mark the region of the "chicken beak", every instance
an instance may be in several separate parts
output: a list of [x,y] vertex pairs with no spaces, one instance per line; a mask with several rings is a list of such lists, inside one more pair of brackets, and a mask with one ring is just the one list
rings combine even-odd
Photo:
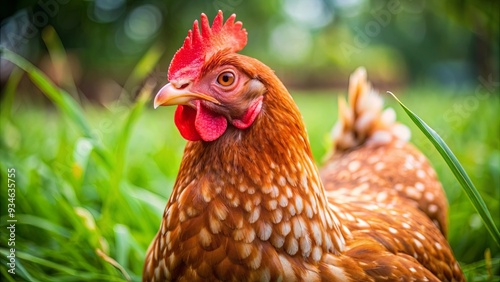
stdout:
[[179,105],[184,105],[188,104],[192,100],[200,99],[208,101],[218,105],[220,105],[220,102],[214,98],[205,94],[193,92],[190,89],[190,87],[176,88],[172,83],[168,83],[168,84],[161,88],[155,97],[154,102],[154,107],[155,109],[160,106]]

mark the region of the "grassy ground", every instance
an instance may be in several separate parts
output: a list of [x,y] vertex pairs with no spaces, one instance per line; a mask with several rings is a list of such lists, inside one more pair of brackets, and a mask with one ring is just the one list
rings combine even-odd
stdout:
[[[122,281],[130,274],[131,280],[140,280],[145,250],[158,229],[164,207],[172,188],[183,151],[184,141],[173,124],[173,107],[153,111],[151,101],[145,96],[135,105],[115,105],[108,109],[86,106],[81,117],[72,116],[62,109],[41,107],[17,100],[11,101],[12,94],[6,93],[2,102],[0,146],[0,165],[2,181],[1,204],[0,272],[7,280],[58,281]],[[398,93],[403,101],[441,134],[468,171],[491,211],[497,226],[500,226],[500,192],[499,95],[470,92],[454,95],[435,89],[405,91],[404,95]],[[413,135],[412,140],[433,162],[446,190],[450,205],[450,243],[470,281],[499,281],[500,253],[466,196],[437,152],[415,127],[411,126]],[[318,164],[329,146],[328,134],[337,117],[336,95],[294,91],[294,96],[304,117]],[[7,192],[8,168],[15,168],[16,193],[15,198],[15,254],[17,259],[16,276],[8,274],[8,231]],[[409,126],[413,124],[388,96],[386,101],[397,110],[399,119]]]

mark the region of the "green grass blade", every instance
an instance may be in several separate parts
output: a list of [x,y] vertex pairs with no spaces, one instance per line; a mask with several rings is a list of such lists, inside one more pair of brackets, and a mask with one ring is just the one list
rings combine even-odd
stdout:
[[155,84],[151,78],[146,83],[139,95],[137,100],[132,109],[129,113],[122,129],[115,148],[113,152],[115,156],[115,164],[110,179],[111,184],[108,192],[108,196],[104,204],[103,213],[103,218],[113,215],[109,212],[113,211],[112,205],[116,205],[119,201],[115,200],[120,196],[120,184],[123,180],[123,176],[126,160],[126,148],[134,125],[140,116],[146,104],[149,100]]
[[394,97],[415,124],[425,135],[431,142],[443,158],[455,176],[472,203],[474,207],[481,217],[487,229],[499,247],[500,245],[500,233],[496,226],[490,213],[483,199],[466,172],[456,157],[441,137],[419,117],[408,108],[392,93],[388,92],[390,94]]
[[[51,261],[47,259],[37,257],[26,252],[16,251],[16,256],[18,260],[31,263],[36,265],[43,266],[54,271],[59,275],[64,274],[68,276],[73,278],[72,282],[75,277],[78,277],[79,281],[123,281],[123,278],[119,277],[116,275],[112,275],[100,273],[95,270],[91,272],[87,272],[83,270],[78,269],[74,269],[70,267]],[[0,253],[3,257],[8,255],[7,249],[0,249]],[[55,280],[63,280],[61,279],[54,279],[54,276],[57,274],[52,273],[50,278]],[[39,280],[31,279],[28,281],[37,281]],[[28,275],[30,274],[24,273]]]
[[124,85],[123,90],[120,96],[122,97],[125,91],[129,90],[133,88],[141,82],[153,69],[155,67],[165,51],[164,45],[158,42],[151,46],[141,58],[136,65]]
[[[61,272],[63,272],[72,275],[78,275],[78,271],[69,267],[64,266],[55,262],[54,262],[34,256],[28,253],[17,251],[15,256],[19,259],[29,261],[33,263],[43,265],[49,268],[55,269]],[[5,257],[7,254],[7,250],[1,249],[0,250],[0,254],[4,255]]]
[[11,277],[15,277],[12,274],[8,273],[7,268],[3,266],[3,263],[2,266],[0,268],[0,273],[5,280],[6,278],[6,281],[11,282],[15,282],[14,278]]
[[10,61],[18,66],[25,71],[36,86],[61,110],[65,116],[69,117],[71,121],[78,125],[84,136],[93,141],[96,152],[103,160],[109,169],[113,167],[109,154],[97,139],[93,133],[91,128],[87,121],[81,108],[71,96],[70,94],[63,90],[56,87],[44,73],[24,58],[9,50],[4,48],[1,48],[2,57]]
[[[6,271],[8,270],[4,268],[4,265],[7,265],[7,261],[3,262],[3,257],[2,260],[2,267],[0,271],[0,273],[4,274],[2,278],[6,278],[9,281],[32,281],[34,282],[41,281],[31,276],[24,266],[23,262],[19,260],[16,260],[16,268],[14,276]],[[5,256],[7,256],[9,251],[9,250],[6,249]],[[0,253],[2,253],[4,249],[0,249]]]
[[76,99],[78,99],[78,91],[74,80],[72,75],[70,61],[67,56],[67,54],[61,41],[57,33],[53,27],[50,25],[43,29],[41,34],[44,42],[47,47],[53,66],[56,71],[62,72],[62,83],[65,88],[69,90],[70,94]]
[[[111,193],[118,192],[119,186],[122,180],[124,165],[126,161],[126,149],[134,125],[140,116],[147,102],[150,101],[150,97],[154,87],[156,86],[154,80],[150,78],[146,80],[146,83],[140,91],[136,101],[128,115],[125,123],[121,131],[121,136],[118,140],[114,151],[115,159],[115,164],[111,178]],[[133,70],[126,82],[120,95],[120,99],[124,99],[131,98],[123,95],[126,91],[132,88],[145,78],[157,64],[159,60],[164,52],[164,48],[160,43],[156,43],[143,55]]]
[[[17,220],[24,225],[29,225],[53,233],[53,235],[57,235],[66,238],[71,238],[71,230],[68,229],[42,217],[25,214],[20,214],[16,216]],[[2,217],[3,222],[7,222],[7,218]],[[3,228],[3,223],[2,226]]]
[[2,101],[0,107],[0,116],[3,119],[8,119],[11,115],[11,110],[14,103],[15,90],[20,82],[23,75],[23,71],[20,68],[16,67],[12,71],[10,76],[7,81],[6,86],[3,92],[3,96]]
[[148,80],[143,88],[140,93],[137,100],[132,109],[128,115],[125,123],[121,131],[121,135],[116,145],[115,154],[117,159],[116,164],[114,171],[116,172],[117,177],[116,181],[119,181],[121,179],[121,175],[126,156],[125,152],[127,144],[131,134],[133,126],[137,120],[140,116],[146,104],[149,100],[155,84],[152,80]]
[[83,113],[75,101],[70,96],[70,95],[63,90],[58,88],[52,83],[50,81],[45,74],[24,58],[7,49],[2,49],[2,56],[6,59],[17,65],[25,71],[36,86],[40,88],[46,95],[52,101],[62,110],[65,115],[70,117],[73,122],[77,123],[82,130],[85,136],[91,138],[93,135],[90,127],[84,117]]

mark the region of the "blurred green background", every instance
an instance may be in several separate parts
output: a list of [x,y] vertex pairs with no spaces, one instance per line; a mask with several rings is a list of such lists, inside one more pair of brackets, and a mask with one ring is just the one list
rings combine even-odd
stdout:
[[[329,132],[337,118],[337,95],[345,95],[349,74],[358,66],[366,66],[370,79],[381,92],[391,90],[443,137],[462,163],[484,198],[497,226],[500,226],[500,102],[499,56],[500,1],[448,1],[398,0],[385,1],[339,0],[244,1],[240,0],[190,1],[96,1],[41,0],[2,3],[1,46],[22,56],[35,66],[28,68],[28,75],[9,61],[4,51],[0,62],[1,106],[0,166],[2,179],[1,202],[0,272],[7,280],[52,281],[104,281],[139,280],[146,248],[159,227],[162,213],[175,179],[185,143],[173,124],[173,107],[152,111],[152,93],[166,82],[166,71],[173,54],[181,45],[192,23],[203,11],[211,20],[220,8],[227,16],[235,12],[249,34],[249,41],[242,53],[257,58],[273,68],[289,89],[303,114],[318,165],[330,146]],[[399,120],[412,127],[412,140],[435,165],[449,200],[450,244],[470,281],[498,281],[500,277],[500,251],[446,165],[436,151],[394,102],[388,98],[385,102],[396,109]],[[7,190],[8,168],[16,168],[16,276],[8,274]],[[27,67],[29,62],[16,62]]]

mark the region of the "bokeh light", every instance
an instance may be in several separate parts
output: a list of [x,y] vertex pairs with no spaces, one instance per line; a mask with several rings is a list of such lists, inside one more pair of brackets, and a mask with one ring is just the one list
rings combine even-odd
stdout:
[[160,11],[157,7],[149,4],[135,8],[128,16],[124,24],[125,34],[130,38],[136,41],[142,41],[146,40],[150,38],[157,33],[162,23],[162,15]]

